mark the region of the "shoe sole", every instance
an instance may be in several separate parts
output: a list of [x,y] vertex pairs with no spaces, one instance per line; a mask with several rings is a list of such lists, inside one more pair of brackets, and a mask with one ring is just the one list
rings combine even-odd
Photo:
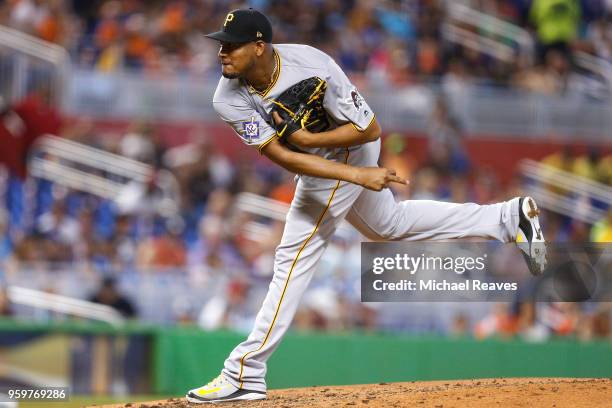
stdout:
[[236,401],[246,401],[261,400],[266,399],[267,395],[259,392],[253,392],[245,390],[240,390],[228,396],[223,398],[219,398],[212,400],[206,400],[198,398],[192,397],[188,393],[185,398],[188,402],[193,403],[200,404],[213,403],[218,403]]
[[531,273],[536,276],[541,275],[546,267],[547,261],[547,253],[545,240],[539,222],[538,216],[540,212],[534,199],[530,197],[525,197],[520,210],[524,218],[529,224],[528,228],[526,225],[520,229],[529,228],[531,233],[531,239],[525,236],[526,242],[520,242],[516,244],[522,252]]

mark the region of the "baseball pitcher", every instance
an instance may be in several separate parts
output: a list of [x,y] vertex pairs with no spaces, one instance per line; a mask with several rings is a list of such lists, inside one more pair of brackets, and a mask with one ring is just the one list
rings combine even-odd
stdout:
[[238,9],[227,14],[220,31],[206,35],[220,42],[218,55],[222,68],[222,75],[213,98],[214,109],[245,143],[286,169],[299,175],[296,191],[287,216],[282,239],[275,253],[273,278],[250,335],[231,352],[220,375],[206,385],[190,390],[186,399],[195,403],[265,399],[266,395],[266,363],[290,326],[299,302],[336,227],[345,219],[371,240],[443,240],[472,237],[519,243],[533,274],[540,274],[546,263],[544,241],[538,220],[538,209],[533,198],[525,197],[491,205],[463,204],[412,200],[397,202],[387,186],[391,183],[407,184],[405,180],[392,170],[378,167],[381,128],[372,109],[333,59],[318,49],[299,44],[272,44],[272,28],[268,19],[255,9]]

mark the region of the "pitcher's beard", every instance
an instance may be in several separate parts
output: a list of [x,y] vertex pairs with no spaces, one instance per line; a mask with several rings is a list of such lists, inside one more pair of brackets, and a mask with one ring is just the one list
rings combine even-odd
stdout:
[[231,79],[244,79],[246,80],[247,73],[248,73],[252,72],[255,66],[256,62],[253,58],[248,64],[246,68],[242,70],[240,71],[242,72],[227,73],[222,70],[222,74],[224,78]]
[[236,73],[226,73],[222,72],[222,76],[228,79],[233,79],[240,78],[240,74]]

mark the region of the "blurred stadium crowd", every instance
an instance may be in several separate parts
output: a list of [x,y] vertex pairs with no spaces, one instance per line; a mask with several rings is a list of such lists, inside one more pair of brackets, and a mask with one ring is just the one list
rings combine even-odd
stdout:
[[[292,197],[295,184],[292,175],[269,163],[233,160],[218,152],[203,128],[194,130],[192,144],[167,148],[156,134],[155,126],[141,122],[134,123],[128,133],[119,138],[102,138],[90,122],[81,121],[64,128],[63,135],[73,140],[95,146],[154,165],[157,170],[170,169],[179,182],[182,200],[180,216],[165,218],[147,210],[122,214],[114,203],[86,193],[71,191],[47,181],[29,177],[21,179],[4,171],[0,180],[0,193],[3,205],[0,209],[0,268],[7,279],[26,270],[49,269],[59,277],[57,282],[45,280],[41,289],[57,292],[62,271],[79,270],[87,278],[62,286],[78,296],[93,296],[95,281],[113,277],[127,289],[133,305],[125,309],[126,300],[111,281],[104,285],[95,299],[114,306],[129,316],[134,315],[160,323],[197,323],[207,329],[226,327],[247,331],[265,293],[272,270],[273,253],[282,233],[282,222],[268,220],[269,229],[255,238],[242,228],[255,216],[234,210],[237,193],[249,192],[288,203]],[[537,338],[551,334],[608,337],[611,329],[602,323],[609,320],[610,310],[597,304],[585,309],[553,305],[542,314],[547,320],[536,320],[533,316],[535,304],[521,302],[511,308],[501,305],[475,320],[462,312],[444,322],[426,321],[427,310],[413,307],[411,319],[395,311],[396,305],[371,306],[359,302],[359,235],[349,227],[341,229],[327,251],[295,322],[296,328],[321,330],[349,328],[432,331],[480,336],[525,334]],[[397,199],[431,199],[461,202],[494,202],[522,194],[519,176],[504,186],[490,170],[471,166],[458,134],[447,144],[452,123],[438,107],[432,116],[429,134],[429,159],[422,163],[410,154],[401,135],[387,135],[383,147],[383,164],[394,168],[411,179],[410,188],[396,190]],[[612,209],[605,218],[593,226],[552,212],[544,212],[543,222],[548,240],[559,242],[612,242]],[[542,160],[553,166],[608,184],[612,175],[612,157],[599,157],[597,153],[575,154],[568,147]],[[151,280],[150,296],[140,291],[143,285],[139,280]],[[159,298],[159,292],[168,290],[166,305]],[[162,319],[159,308],[172,309]],[[438,132],[445,132],[445,138],[439,138]],[[173,275],[176,282],[166,280]]]
[[[442,41],[442,29],[446,11],[443,0],[370,2],[354,0],[330,1],[323,0],[291,1],[258,0],[250,3],[271,17],[275,30],[274,43],[294,42],[309,44],[326,51],[355,79],[360,75],[374,83],[406,84],[446,74],[475,77],[483,81],[514,85],[550,94],[561,93],[572,87],[570,71],[572,50],[583,50],[612,62],[612,3],[608,0],[475,0],[463,2],[485,13],[533,31],[538,44],[539,64],[532,66],[520,58],[510,62],[503,62],[469,49]],[[244,3],[218,0],[123,0],[6,0],[0,3],[0,23],[22,30],[67,48],[78,65],[108,72],[131,68],[152,75],[181,72],[201,73],[218,72],[215,56],[215,44],[202,37],[201,33],[216,30],[229,9],[237,8]]]
[[[270,163],[231,159],[218,151],[204,127],[193,130],[190,145],[167,147],[152,123],[137,121],[119,138],[106,138],[89,120],[68,121],[41,97],[31,96],[16,105],[2,108],[2,132],[10,132],[21,127],[30,143],[40,134],[48,132],[141,161],[173,173],[180,185],[181,207],[178,216],[166,218],[147,210],[147,200],[156,200],[153,191],[141,204],[141,211],[122,213],[112,202],[29,176],[17,163],[10,172],[0,166],[0,272],[5,280],[28,269],[51,268],[60,278],[62,271],[75,270],[95,283],[70,282],[68,292],[116,307],[124,314],[159,323],[196,323],[207,330],[222,327],[248,331],[267,287],[272,269],[274,248],[280,240],[283,224],[274,220],[256,240],[243,229],[253,216],[234,210],[237,194],[248,192],[290,203],[295,185],[291,175]],[[436,76],[472,77],[554,94],[563,92],[573,49],[589,50],[612,62],[612,2],[602,0],[560,1],[562,12],[552,14],[548,0],[483,0],[471,2],[490,14],[533,29],[539,41],[542,64],[531,67],[503,63],[459,47],[450,47],[441,41],[439,29],[445,10],[438,1],[315,1],[260,1],[252,3],[273,17],[276,42],[300,42],[320,47],[336,58],[348,72],[371,83],[407,84]],[[104,71],[131,69],[152,75],[182,72],[216,74],[215,45],[205,41],[199,33],[215,30],[230,6],[226,1],[7,0],[0,3],[0,22],[67,47],[77,65]],[[294,323],[300,329],[341,330],[350,329],[428,331],[480,337],[521,335],[531,339],[544,339],[551,335],[610,338],[612,312],[607,304],[549,304],[485,305],[477,317],[454,307],[454,315],[443,311],[444,304],[414,306],[409,319],[405,319],[406,305],[369,305],[359,302],[359,236],[351,229],[341,229],[328,249]],[[521,195],[521,178],[502,184],[492,170],[473,166],[464,146],[462,127],[440,99],[428,123],[428,160],[415,159],[401,134],[385,136],[382,163],[412,180],[409,188],[396,190],[397,199],[431,199],[461,202],[490,203]],[[612,242],[612,208],[606,217],[593,225],[546,211],[542,220],[548,240],[560,242]],[[612,156],[603,156],[595,149],[584,154],[569,147],[543,159],[546,164],[612,186]],[[155,290],[150,294],[139,292],[138,279],[149,279]],[[13,313],[0,289],[0,315]],[[449,315],[445,321],[433,321],[427,311],[435,310],[436,316]],[[158,313],[165,300],[171,311],[162,316]],[[54,282],[45,282],[42,289],[56,292]],[[158,297],[166,287],[168,297]]]

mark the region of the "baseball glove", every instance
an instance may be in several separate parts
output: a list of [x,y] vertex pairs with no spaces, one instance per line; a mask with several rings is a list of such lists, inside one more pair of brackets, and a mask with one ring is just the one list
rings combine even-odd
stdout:
[[291,134],[300,129],[305,128],[309,131],[315,133],[319,132],[327,128],[329,124],[325,110],[323,107],[323,101],[327,85],[326,81],[318,77],[310,77],[299,82],[293,85],[280,94],[278,98],[272,100],[273,106],[271,113],[276,111],[283,120],[281,123],[274,126],[281,141],[285,141]]

